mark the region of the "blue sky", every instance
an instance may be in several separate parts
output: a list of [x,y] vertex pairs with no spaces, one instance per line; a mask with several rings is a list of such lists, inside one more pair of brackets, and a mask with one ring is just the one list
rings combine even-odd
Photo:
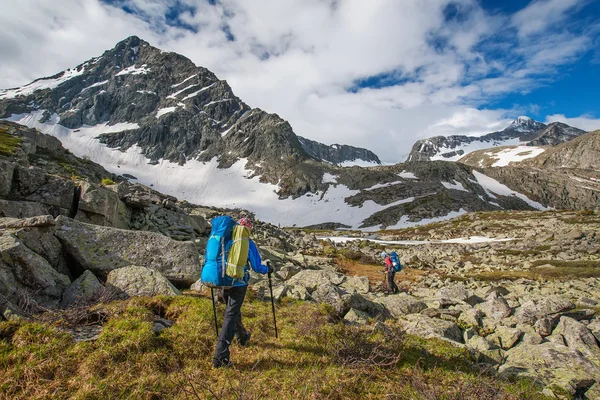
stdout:
[[469,0],[203,0],[63,0],[51,3],[44,0],[22,0],[6,4],[0,17],[0,87],[16,87],[42,76],[49,76],[98,55],[129,35],[137,35],[159,48],[182,54],[228,81],[236,94],[251,106],[275,113],[288,120],[297,134],[329,144],[342,143],[369,148],[386,161],[397,161],[407,154],[415,140],[429,136],[457,134],[477,135],[502,129],[518,115],[528,115],[542,122],[562,121],[587,130],[600,129],[600,0],[535,0],[531,1]]
[[[600,39],[596,32],[594,41],[595,43],[590,50],[572,62],[558,68],[555,74],[547,77],[547,81],[540,80],[539,87],[523,93],[518,92],[510,93],[494,102],[490,103],[491,107],[506,108],[531,105],[538,106],[529,109],[527,114],[537,119],[542,119],[549,114],[563,114],[567,116],[574,117],[581,115],[600,116],[600,96],[596,95],[600,90]],[[579,6],[573,9],[570,17],[567,21],[571,30],[581,32],[587,30],[596,21],[600,21],[600,2],[595,1],[580,2]],[[507,13],[514,13],[523,8],[526,3],[522,1],[515,1],[489,0],[481,3],[485,9]]]

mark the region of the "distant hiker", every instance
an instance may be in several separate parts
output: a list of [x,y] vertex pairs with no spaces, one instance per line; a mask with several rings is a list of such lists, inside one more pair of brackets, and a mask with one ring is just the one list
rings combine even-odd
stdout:
[[263,266],[256,244],[248,237],[252,226],[252,221],[247,218],[240,219],[237,224],[228,216],[216,217],[212,222],[211,234],[207,246],[201,280],[207,286],[212,288],[223,287],[223,297],[226,303],[224,319],[218,338],[213,363],[214,368],[231,366],[229,347],[235,336],[240,346],[245,346],[250,339],[251,335],[250,331],[246,330],[242,323],[241,309],[245,296],[249,279],[249,266],[256,272],[264,274],[274,271],[268,260]]
[[391,252],[389,256],[385,251],[380,254],[384,259],[385,263],[387,279],[387,285],[388,293],[395,294],[399,292],[399,289],[395,282],[395,273],[401,270],[402,267],[399,260],[398,256],[396,252]]

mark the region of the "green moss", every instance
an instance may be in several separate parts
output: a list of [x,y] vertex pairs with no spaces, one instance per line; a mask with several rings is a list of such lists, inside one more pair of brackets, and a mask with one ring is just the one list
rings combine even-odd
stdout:
[[103,178],[101,181],[101,185],[106,186],[113,185],[116,183],[109,178]]
[[7,132],[0,130],[0,154],[8,156],[14,155],[16,153],[16,149],[20,146],[22,139],[19,137],[12,135]]

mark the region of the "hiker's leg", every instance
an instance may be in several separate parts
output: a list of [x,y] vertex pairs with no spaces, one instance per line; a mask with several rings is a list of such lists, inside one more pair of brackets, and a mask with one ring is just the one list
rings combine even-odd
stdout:
[[393,292],[395,293],[399,293],[400,290],[395,281],[395,271],[392,271],[392,280],[391,280],[393,287]]
[[227,304],[223,323],[218,340],[214,358],[216,362],[223,360],[228,360],[230,355],[229,348],[236,331],[236,327],[241,316],[241,308],[246,292],[246,286],[241,287],[235,287],[225,290],[225,294],[227,297]]
[[[247,331],[244,326],[242,322],[242,316],[241,311],[240,309],[239,317],[236,322],[235,336],[239,339],[244,338],[247,333]],[[243,288],[243,299],[245,296],[245,294],[247,290],[247,286],[242,286],[244,287],[239,287],[241,294],[241,292]]]
[[388,291],[393,293],[394,291],[393,287],[394,283],[393,278],[394,280],[393,270],[387,271]]

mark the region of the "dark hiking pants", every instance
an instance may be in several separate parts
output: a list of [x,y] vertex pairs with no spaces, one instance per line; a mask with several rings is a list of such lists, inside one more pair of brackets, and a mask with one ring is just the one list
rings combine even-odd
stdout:
[[226,302],[226,309],[223,324],[218,338],[215,355],[214,357],[215,361],[228,360],[230,354],[229,347],[235,335],[244,335],[246,332],[242,324],[241,313],[241,308],[246,294],[247,286],[240,286],[223,290],[223,297]]
[[391,269],[387,272],[388,288],[389,292],[394,293],[398,293],[399,289],[395,282],[395,273],[397,272],[392,269]]

